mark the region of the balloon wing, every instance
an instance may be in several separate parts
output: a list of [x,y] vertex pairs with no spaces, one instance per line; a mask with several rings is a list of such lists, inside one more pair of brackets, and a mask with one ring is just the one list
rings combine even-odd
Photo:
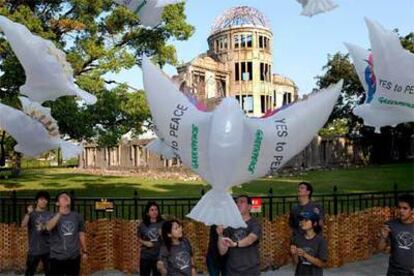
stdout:
[[[147,99],[151,110],[152,118],[157,130],[157,135],[162,139],[161,143],[166,144],[168,148],[162,147],[164,154],[171,151],[188,167],[197,173],[204,179],[209,182],[210,178],[208,173],[207,148],[208,139],[202,139],[202,137],[207,137],[209,133],[209,125],[210,113],[199,111],[188,99],[184,94],[182,94],[170,79],[146,57],[144,57],[142,65],[144,85]],[[158,146],[161,145],[157,142]]]
[[295,103],[271,116],[264,119],[256,118],[249,118],[247,122],[248,133],[253,134],[254,140],[249,155],[245,156],[244,166],[239,167],[238,178],[235,182],[246,182],[267,175],[271,172],[277,171],[285,164],[304,149],[312,140],[328,119],[336,103],[342,88],[343,80],[338,83],[320,91],[312,94],[306,99]]
[[333,2],[334,1],[328,0],[297,0],[298,2],[302,4],[303,8],[301,15],[307,16],[311,17],[320,13],[322,13],[330,11],[336,8],[338,5]]
[[26,77],[26,83],[20,87],[20,92],[28,97],[32,100],[41,103],[48,100],[54,100],[62,96],[68,95],[81,97],[87,104],[94,104],[96,101],[96,97],[82,90],[74,83],[72,66],[66,60],[65,53],[60,50],[51,42],[31,33],[25,26],[14,22],[3,16],[0,16],[0,28],[4,33],[12,49],[21,63],[25,71]]
[[23,112],[3,104],[0,104],[0,128],[4,130],[16,140],[18,144],[14,148],[16,151],[32,157],[36,157],[42,153],[52,149],[56,149],[61,147],[64,159],[68,159],[79,155],[82,151],[82,147],[78,146],[66,141],[61,140],[57,132],[53,129],[46,129],[53,125],[48,116],[47,109],[35,110],[33,106],[31,106],[27,100],[22,100],[22,104],[27,111],[31,110],[31,114],[38,117],[35,119]]

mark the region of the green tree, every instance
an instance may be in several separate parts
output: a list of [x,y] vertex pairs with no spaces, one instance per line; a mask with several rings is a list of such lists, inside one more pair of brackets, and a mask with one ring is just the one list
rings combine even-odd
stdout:
[[[143,53],[150,55],[161,65],[178,63],[174,46],[170,44],[172,40],[186,40],[193,34],[193,27],[187,23],[184,11],[184,3],[168,6],[164,11],[162,25],[149,30],[141,25],[138,16],[122,6],[118,6],[109,0],[0,0],[0,14],[26,26],[32,32],[44,38],[51,40],[66,53],[68,60],[72,65],[77,83],[81,88],[97,96],[98,102],[93,106],[83,106],[78,104],[74,98],[62,97],[54,102],[44,104],[52,108],[52,114],[58,122],[61,133],[77,140],[97,141],[101,145],[110,146],[116,144],[121,136],[132,129],[135,133],[139,133],[142,125],[150,116],[143,91],[133,91],[125,84],[106,85],[114,82],[105,77],[109,73],[117,73],[124,69],[129,69],[138,64]],[[4,37],[0,35],[0,71],[4,73],[0,77],[0,102],[20,108],[17,98],[19,88],[25,81],[24,71]],[[0,139],[0,143],[5,142],[5,138]]]

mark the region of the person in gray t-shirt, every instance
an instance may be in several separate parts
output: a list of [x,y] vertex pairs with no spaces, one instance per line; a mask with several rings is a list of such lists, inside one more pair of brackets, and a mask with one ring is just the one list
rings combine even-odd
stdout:
[[401,275],[414,275],[414,196],[406,194],[401,196],[399,199],[398,208],[399,218],[394,220],[388,221],[381,230],[381,238],[379,246],[380,250],[384,250],[390,242],[391,248],[391,254],[389,260],[389,265],[387,273],[388,276]]
[[47,224],[47,229],[51,232],[50,245],[51,249],[50,256],[50,271],[51,275],[66,275],[70,276],[79,275],[80,271],[80,265],[81,257],[86,260],[87,256],[84,221],[79,213],[71,211],[71,203],[72,199],[68,193],[62,192],[55,198],[59,209],[55,215]]
[[138,237],[141,245],[140,250],[140,275],[144,276],[155,275],[159,275],[157,267],[157,263],[160,251],[161,243],[161,230],[163,222],[162,218],[160,213],[158,204],[155,202],[148,202],[144,210],[143,221],[138,228]]
[[28,231],[28,237],[29,243],[25,275],[33,275],[35,274],[40,261],[42,261],[45,275],[49,275],[49,255],[50,251],[49,238],[49,234],[46,230],[46,223],[53,216],[52,212],[47,211],[48,203],[50,199],[49,193],[45,191],[39,191],[35,198],[36,206],[34,209],[32,205],[27,207],[27,213],[23,219],[21,225],[23,227],[27,227]]
[[161,248],[158,263],[157,261],[157,266],[162,276],[193,276],[197,275],[195,270],[192,249],[189,241],[183,237],[182,225],[176,220],[171,220],[163,223],[162,228],[162,236],[164,244]]
[[323,269],[326,265],[328,255],[327,244],[321,233],[321,228],[319,224],[320,217],[315,213],[305,213],[300,219],[300,225],[303,231],[303,234],[298,234],[293,237],[291,248],[291,252],[294,262],[296,265],[295,276],[323,276]]
[[297,192],[299,204],[292,207],[292,209],[289,218],[289,226],[291,227],[293,236],[297,234],[303,234],[303,230],[301,228],[299,224],[299,218],[305,213],[316,213],[320,218],[319,224],[322,228],[324,217],[324,212],[323,207],[319,204],[311,201],[312,194],[313,192],[313,188],[311,184],[307,182],[301,182],[298,184],[298,188]]
[[228,258],[226,264],[226,272],[228,276],[237,275],[250,275],[248,276],[260,275],[260,263],[259,242],[261,235],[261,227],[253,217],[252,219],[250,212],[252,203],[250,197],[242,195],[237,197],[236,202],[243,219],[247,225],[247,228],[240,228],[236,229],[229,227],[224,230],[222,226],[217,226],[217,232],[219,236],[218,243],[219,253],[222,255],[228,253]]

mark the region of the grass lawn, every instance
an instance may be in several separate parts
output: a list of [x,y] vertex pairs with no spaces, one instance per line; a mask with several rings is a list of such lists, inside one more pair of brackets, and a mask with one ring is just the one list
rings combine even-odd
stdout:
[[[72,169],[34,169],[32,170],[24,170],[22,177],[11,179],[0,179],[0,193],[16,190],[19,195],[33,196],[35,190],[46,189],[53,193],[58,190],[74,190],[77,196],[122,197],[131,197],[134,191],[138,190],[140,197],[152,196],[157,197],[177,196],[182,197],[198,197],[202,189],[208,190],[209,186],[202,182],[189,182],[169,180],[157,180],[145,179],[141,177],[103,176],[73,173]],[[385,191],[393,189],[393,184],[397,182],[399,190],[414,190],[414,163],[397,164],[384,165],[355,169],[341,169],[329,171],[310,171],[299,176],[267,178],[261,179],[245,184],[240,188],[233,188],[235,193],[247,193],[253,195],[266,194],[269,189],[273,188],[274,195],[290,195],[295,194],[297,182],[304,180],[311,182],[314,187],[315,193],[330,193],[335,184],[340,192],[356,192]]]

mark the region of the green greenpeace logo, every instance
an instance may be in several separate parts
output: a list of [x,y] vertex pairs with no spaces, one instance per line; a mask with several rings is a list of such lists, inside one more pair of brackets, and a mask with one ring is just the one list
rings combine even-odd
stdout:
[[248,171],[252,174],[254,174],[260,151],[261,145],[263,138],[264,135],[262,130],[257,130],[255,135],[255,139],[252,152],[251,159],[250,163],[248,167]]
[[191,149],[192,162],[192,166],[194,169],[198,169],[199,165],[198,158],[198,142],[199,128],[195,125],[193,123],[192,128]]
[[395,105],[402,106],[410,108],[414,108],[414,104],[402,101],[397,101],[385,98],[386,97],[379,97],[378,99],[379,103],[384,104],[391,105]]

